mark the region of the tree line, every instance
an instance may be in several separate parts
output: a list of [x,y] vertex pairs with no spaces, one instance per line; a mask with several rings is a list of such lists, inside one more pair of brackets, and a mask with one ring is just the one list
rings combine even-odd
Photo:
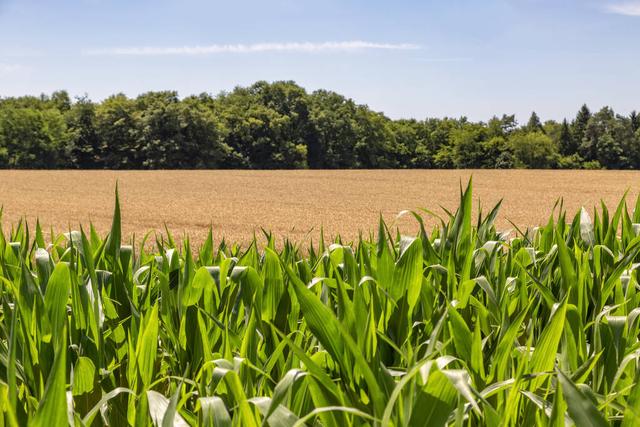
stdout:
[[291,81],[270,83],[261,81],[247,87],[240,87],[217,95],[203,94],[180,99],[175,91],[148,92],[133,99],[119,93],[97,103],[85,97],[72,99],[66,91],[59,91],[49,95],[0,98],[0,168],[159,169],[201,169],[402,168],[531,168],[640,169],[640,117],[635,111],[628,116],[619,115],[607,106],[594,113],[584,104],[572,120],[542,122],[534,111],[526,124],[519,125],[514,115],[495,116],[486,122],[473,122],[465,118],[391,119],[335,92],[320,89],[311,93]]

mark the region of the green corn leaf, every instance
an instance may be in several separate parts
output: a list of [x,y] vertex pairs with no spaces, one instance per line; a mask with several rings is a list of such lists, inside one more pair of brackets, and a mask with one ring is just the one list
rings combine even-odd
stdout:
[[70,279],[70,271],[67,263],[58,263],[52,273],[48,283],[44,298],[45,306],[51,323],[52,329],[55,333],[62,330],[66,322],[67,313],[66,306],[71,286]]
[[271,398],[267,397],[255,397],[248,400],[258,408],[265,421],[265,425],[269,425],[271,427],[291,427],[295,425],[299,418],[287,408],[280,404],[274,405]]
[[[531,371],[535,373],[551,371],[554,367],[556,356],[566,320],[567,298],[564,298],[556,307],[535,345],[535,349],[531,358]],[[531,389],[534,390],[543,382],[543,379],[538,378],[531,382]]]
[[640,382],[636,381],[636,382],[629,394],[629,398],[624,411],[624,417],[622,423],[622,427],[630,427],[640,425]]
[[145,321],[144,328],[141,328],[136,351],[138,367],[138,371],[143,384],[146,387],[150,385],[153,377],[154,366],[157,352],[159,320],[158,315],[158,305],[155,304]]
[[264,281],[263,298],[263,306],[262,317],[265,321],[274,319],[277,312],[280,301],[285,291],[283,275],[278,256],[273,250],[267,248],[265,251],[265,258],[263,270]]
[[427,384],[421,392],[416,400],[412,410],[409,425],[414,426],[445,426],[457,403],[457,392],[447,377],[436,368],[429,375]]
[[119,196],[117,183],[116,182],[115,197],[115,202],[113,218],[112,223],[111,230],[107,239],[106,244],[105,250],[112,258],[113,261],[119,259],[119,253],[121,245],[122,234],[121,229],[121,218]]
[[182,304],[186,307],[196,305],[200,299],[205,289],[214,287],[214,281],[206,267],[200,267],[196,272],[191,282],[185,285],[184,291],[182,299]]
[[[154,426],[157,427],[165,427],[166,425],[163,421],[167,415],[171,415],[169,408],[171,403],[169,399],[168,399],[158,392],[151,390],[146,391],[149,408],[149,413]],[[172,422],[170,421],[169,424],[175,427],[189,427],[189,425],[179,414],[175,413]],[[172,419],[170,418],[166,418],[170,420]]]
[[569,415],[578,426],[593,427],[604,427],[610,425],[588,397],[584,395],[568,377],[558,369],[557,373],[559,382],[562,388],[562,391],[565,397],[568,409]]
[[74,396],[78,396],[83,394],[93,392],[96,376],[96,371],[95,366],[90,358],[86,357],[80,357],[76,363],[74,368],[73,375],[72,391]]
[[57,345],[54,363],[50,374],[47,380],[45,390],[37,409],[33,417],[29,422],[29,427],[52,426],[50,425],[60,426],[69,425],[67,415],[66,370],[66,327],[63,326],[60,332],[60,338]]
[[226,408],[222,399],[218,397],[214,396],[212,397],[205,397],[198,399],[200,404],[202,413],[201,422],[203,427],[232,427],[232,422],[229,413]]
[[406,293],[407,297],[409,313],[412,313],[419,297],[422,284],[422,271],[423,259],[422,244],[419,238],[413,239],[405,239],[401,241],[401,248],[399,257],[394,270],[394,286],[389,292],[396,301]]
[[471,360],[473,337],[471,331],[462,317],[454,307],[448,307],[449,323],[450,330],[458,356],[463,360]]

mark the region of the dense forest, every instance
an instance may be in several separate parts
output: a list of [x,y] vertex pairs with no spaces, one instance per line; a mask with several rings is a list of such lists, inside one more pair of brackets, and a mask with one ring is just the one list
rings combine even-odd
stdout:
[[628,116],[617,115],[607,106],[594,113],[584,104],[572,120],[542,122],[534,111],[526,124],[519,124],[513,115],[496,116],[485,122],[472,122],[464,118],[429,118],[422,120],[393,120],[335,92],[320,90],[311,93],[292,82],[260,82],[216,95],[202,94],[181,99],[175,91],[145,93],[133,99],[119,93],[97,103],[85,97],[73,99],[64,91],[37,97],[0,98],[0,168],[160,169],[237,168],[243,169],[340,168],[585,168],[640,169],[640,116],[634,112]]

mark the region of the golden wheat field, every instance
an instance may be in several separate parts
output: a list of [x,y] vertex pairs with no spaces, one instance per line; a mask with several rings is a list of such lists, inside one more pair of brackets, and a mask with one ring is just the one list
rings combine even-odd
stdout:
[[[23,216],[33,225],[37,217],[46,230],[52,227],[59,232],[78,229],[78,224],[92,222],[99,231],[104,233],[110,228],[115,186],[119,182],[123,220],[123,231],[129,238],[134,234],[138,237],[151,230],[164,231],[164,224],[179,239],[187,233],[196,244],[203,239],[211,224],[217,241],[223,237],[232,242],[247,243],[255,233],[262,237],[261,228],[273,231],[280,239],[287,237],[301,243],[317,238],[322,227],[327,237],[339,234],[348,240],[357,237],[359,231],[368,232],[376,229],[379,214],[404,233],[414,232],[418,227],[409,214],[396,219],[398,212],[424,208],[443,215],[442,207],[453,209],[458,205],[459,185],[473,176],[474,196],[485,211],[504,198],[498,225],[504,229],[513,228],[509,221],[523,227],[536,225],[546,221],[557,199],[562,197],[571,214],[582,205],[590,209],[602,199],[612,207],[626,191],[634,202],[640,188],[640,172],[620,171],[451,170],[415,171],[380,170],[376,171],[22,171],[0,171],[0,203],[3,207],[3,227],[6,231]],[[428,219],[428,224],[435,224],[435,219]]]

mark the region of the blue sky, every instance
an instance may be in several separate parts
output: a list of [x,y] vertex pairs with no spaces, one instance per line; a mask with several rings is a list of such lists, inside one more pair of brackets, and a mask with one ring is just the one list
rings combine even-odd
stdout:
[[515,113],[522,122],[535,109],[543,119],[572,117],[583,102],[595,109],[607,104],[622,114],[640,108],[640,0],[482,0],[419,1],[253,0],[217,1],[191,0],[0,0],[0,96],[47,93],[61,88],[75,95],[87,94],[96,101],[119,91],[131,96],[150,90],[176,89],[183,96],[204,92],[216,93],[259,80],[294,80],[311,91],[318,88],[332,89],[393,117],[436,117],[465,115],[474,120],[487,120],[492,114]]

